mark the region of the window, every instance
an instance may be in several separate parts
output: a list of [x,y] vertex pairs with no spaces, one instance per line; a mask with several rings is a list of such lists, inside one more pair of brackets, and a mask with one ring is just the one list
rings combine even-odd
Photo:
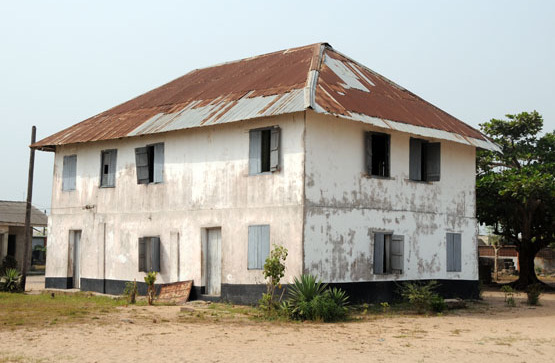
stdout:
[[7,255],[15,258],[16,254],[16,235],[11,234],[7,236],[9,237],[8,238]]
[[389,274],[394,273],[401,274],[403,270],[404,254],[404,236],[393,235],[386,233],[374,233],[374,274]]
[[137,180],[138,184],[161,183],[163,182],[164,152],[164,143],[156,143],[158,144],[149,145],[135,149],[136,162]]
[[413,138],[411,137],[410,142],[409,179],[417,181],[440,181],[440,143],[431,143],[425,140]]
[[68,191],[75,190],[76,182],[76,161],[77,155],[69,155],[64,157],[63,161],[62,184],[62,191]]
[[143,237],[139,239],[139,259],[138,257],[139,265],[139,272],[152,272],[150,271],[160,272],[160,237]]
[[447,233],[446,237],[447,263],[447,272],[461,272],[461,233]]
[[113,149],[111,150],[105,150],[101,152],[101,168],[100,187],[114,187],[115,185],[116,159],[117,160],[117,149]]
[[368,175],[386,177],[390,177],[390,135],[381,133],[365,132],[365,155],[366,171]]
[[249,226],[248,233],[248,269],[263,269],[266,258],[269,256],[270,244],[270,225],[255,225]]
[[250,130],[249,135],[249,174],[252,175],[276,171],[279,170],[280,138],[280,127],[275,127],[262,129]]

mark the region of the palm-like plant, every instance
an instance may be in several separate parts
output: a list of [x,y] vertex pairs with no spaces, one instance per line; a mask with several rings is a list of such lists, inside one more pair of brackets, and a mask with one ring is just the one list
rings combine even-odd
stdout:
[[21,281],[21,276],[18,270],[13,268],[9,268],[5,270],[4,275],[0,278],[1,284],[1,290],[9,292],[19,292],[21,288],[20,279]]

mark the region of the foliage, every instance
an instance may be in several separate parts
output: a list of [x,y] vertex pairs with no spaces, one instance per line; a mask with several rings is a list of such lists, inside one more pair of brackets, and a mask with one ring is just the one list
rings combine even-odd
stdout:
[[147,300],[149,305],[153,305],[156,294],[155,282],[157,278],[157,272],[153,271],[149,272],[148,272],[144,278],[144,280],[147,285]]
[[534,306],[539,305],[539,300],[542,290],[542,285],[537,283],[528,286],[526,291],[527,295],[527,304],[530,305]]
[[444,309],[444,300],[433,291],[440,286],[436,281],[431,281],[425,284],[417,282],[407,282],[402,284],[399,291],[401,296],[420,314],[422,314],[428,311],[438,311],[435,309]]
[[17,269],[13,268],[7,268],[0,279],[0,291],[8,292],[13,293],[18,292],[22,292],[21,279],[21,275]]
[[318,280],[313,275],[303,275],[299,278],[295,278],[294,282],[289,288],[289,295],[287,300],[282,305],[282,309],[285,310],[290,317],[297,320],[320,320],[326,322],[341,320],[346,318],[348,310],[348,297],[343,290],[335,288],[327,288],[327,285]]
[[283,278],[285,269],[285,261],[289,252],[284,246],[274,245],[274,247],[265,261],[263,273],[265,278],[267,281],[267,293],[263,295],[263,296],[259,303],[260,307],[265,310],[275,310],[280,303],[283,293],[282,293],[277,301],[275,295],[277,289],[281,289],[281,278]]
[[430,304],[430,308],[433,312],[437,312],[438,313],[443,311],[447,309],[447,305],[444,300],[441,296],[437,294],[433,294],[431,298]]
[[0,275],[4,275],[6,270],[9,269],[18,269],[18,265],[17,261],[14,257],[10,255],[6,255],[3,259],[0,268]]
[[501,290],[504,294],[504,300],[507,306],[513,307],[516,305],[514,297],[515,293],[515,291],[512,287],[508,285],[501,286]]
[[382,311],[384,314],[388,312],[390,308],[390,304],[387,302],[381,302],[380,305],[382,307]]
[[532,113],[525,112],[515,115],[506,115],[507,120],[493,119],[481,125],[482,131],[493,141],[501,147],[502,153],[479,149],[477,153],[477,217],[480,222],[493,227],[493,233],[500,236],[509,243],[515,245],[519,253],[520,276],[515,286],[522,288],[539,281],[536,276],[533,263],[534,257],[539,250],[555,241],[555,133],[552,131],[540,136],[543,125],[543,118],[534,110]]
[[136,280],[132,281],[130,281],[126,282],[125,287],[123,293],[124,297],[125,295],[127,300],[129,304],[135,304],[136,302],[136,297],[138,293],[138,290]]

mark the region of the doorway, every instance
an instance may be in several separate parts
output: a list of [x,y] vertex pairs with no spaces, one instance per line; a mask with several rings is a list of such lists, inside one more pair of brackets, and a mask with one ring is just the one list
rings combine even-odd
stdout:
[[80,250],[81,230],[71,230],[70,233],[70,240],[69,249],[70,265],[72,268],[72,272],[73,288],[80,289],[80,278],[81,274],[80,267],[80,257],[81,255]]
[[221,292],[221,228],[211,228],[206,230],[205,264],[206,280],[206,295],[220,296]]

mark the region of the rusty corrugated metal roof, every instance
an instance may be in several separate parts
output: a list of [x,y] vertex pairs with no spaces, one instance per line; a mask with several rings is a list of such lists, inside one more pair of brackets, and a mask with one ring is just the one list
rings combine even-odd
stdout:
[[466,124],[378,74],[336,51],[325,42],[281,51],[193,71],[171,82],[37,142],[32,147],[51,151],[58,145],[96,141],[150,134],[303,111],[309,109],[319,112],[414,134],[450,140],[489,149],[498,148],[479,132]]

